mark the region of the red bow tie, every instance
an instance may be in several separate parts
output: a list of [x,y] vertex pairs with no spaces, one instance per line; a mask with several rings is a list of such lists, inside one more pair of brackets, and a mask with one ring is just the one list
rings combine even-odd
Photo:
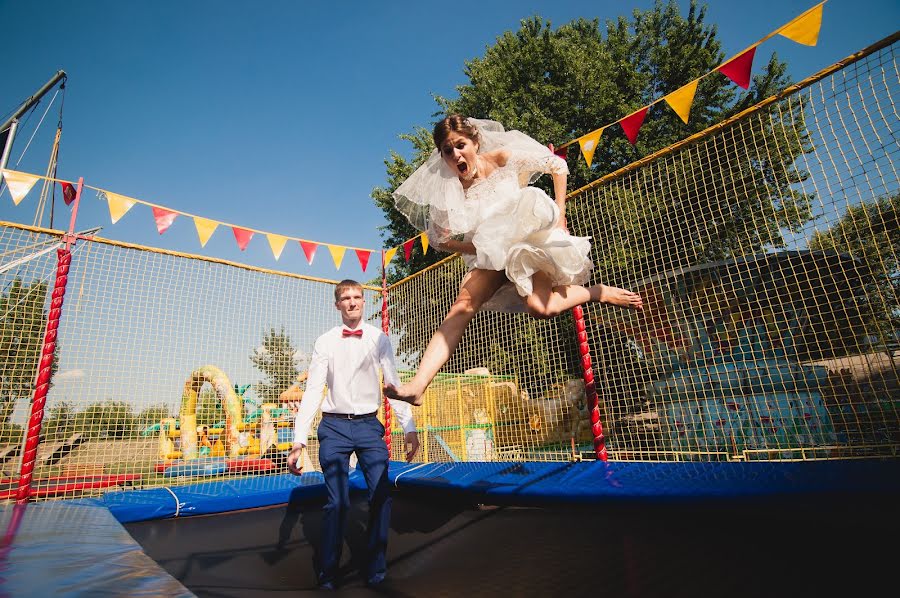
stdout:
[[352,330],[344,328],[342,331],[342,337],[354,336],[361,337],[363,333],[363,329]]

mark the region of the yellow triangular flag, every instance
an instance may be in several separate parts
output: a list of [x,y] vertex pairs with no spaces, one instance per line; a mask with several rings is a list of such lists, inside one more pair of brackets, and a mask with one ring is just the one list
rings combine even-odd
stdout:
[[577,139],[578,140],[582,153],[587,163],[588,167],[590,167],[592,162],[593,156],[598,144],[600,138],[605,128],[605,126]]
[[429,245],[429,240],[427,234],[423,232],[421,236],[421,240],[423,249],[423,255],[427,253]]
[[665,96],[664,99],[683,121],[686,125],[688,123],[689,115],[692,103],[695,95],[699,80],[698,79]]
[[266,234],[266,235],[274,256],[277,261],[279,259],[288,238],[280,235],[272,234]]
[[112,223],[114,224],[131,209],[136,202],[136,200],[130,198],[119,194],[108,192],[104,192],[107,199],[108,206]]
[[340,269],[346,248],[342,246],[327,245],[332,257],[333,261],[335,265],[336,269]]
[[809,46],[816,46],[821,25],[824,1],[793,20],[779,30],[779,34],[797,43]]
[[200,217],[194,216],[193,219],[201,243],[201,247],[204,247],[207,242],[217,228],[219,224],[218,222]]
[[40,177],[22,172],[9,170],[2,170],[3,176],[6,180],[9,191],[15,205],[18,205],[31,189]]
[[390,263],[393,258],[398,251],[398,247],[394,247],[394,248],[386,250],[384,254],[384,264],[385,266]]

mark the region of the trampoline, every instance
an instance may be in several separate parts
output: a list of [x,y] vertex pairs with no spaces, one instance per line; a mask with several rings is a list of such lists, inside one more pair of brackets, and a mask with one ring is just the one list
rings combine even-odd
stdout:
[[[365,588],[358,573],[367,514],[362,492],[355,493],[347,531],[339,594],[415,596],[599,596],[694,596],[865,595],[893,585],[893,552],[879,548],[899,533],[900,461],[752,463],[481,463],[417,465],[391,463],[391,478],[396,487],[388,551],[389,581],[376,591]],[[276,596],[316,593],[314,570],[324,491],[320,475],[276,476],[162,489],[109,493],[100,498],[30,504],[22,530],[4,552],[5,591],[38,580],[56,595],[72,594],[238,596]],[[73,567],[64,545],[84,560],[99,552],[102,567]],[[117,576],[110,577],[110,554],[116,555]],[[352,475],[355,490],[363,489],[359,475]]]

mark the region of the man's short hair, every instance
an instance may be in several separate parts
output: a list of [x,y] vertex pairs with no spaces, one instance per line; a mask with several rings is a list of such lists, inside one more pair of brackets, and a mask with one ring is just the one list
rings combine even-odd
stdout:
[[358,281],[351,279],[344,279],[336,285],[334,292],[335,302],[337,303],[340,299],[341,294],[347,289],[352,288],[358,289],[362,290],[362,285]]

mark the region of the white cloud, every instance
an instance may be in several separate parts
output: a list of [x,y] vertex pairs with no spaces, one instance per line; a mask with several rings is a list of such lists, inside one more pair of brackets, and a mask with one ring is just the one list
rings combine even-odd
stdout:
[[85,376],[84,370],[80,369],[73,369],[54,374],[53,379],[54,382],[66,381],[75,380],[82,380]]

